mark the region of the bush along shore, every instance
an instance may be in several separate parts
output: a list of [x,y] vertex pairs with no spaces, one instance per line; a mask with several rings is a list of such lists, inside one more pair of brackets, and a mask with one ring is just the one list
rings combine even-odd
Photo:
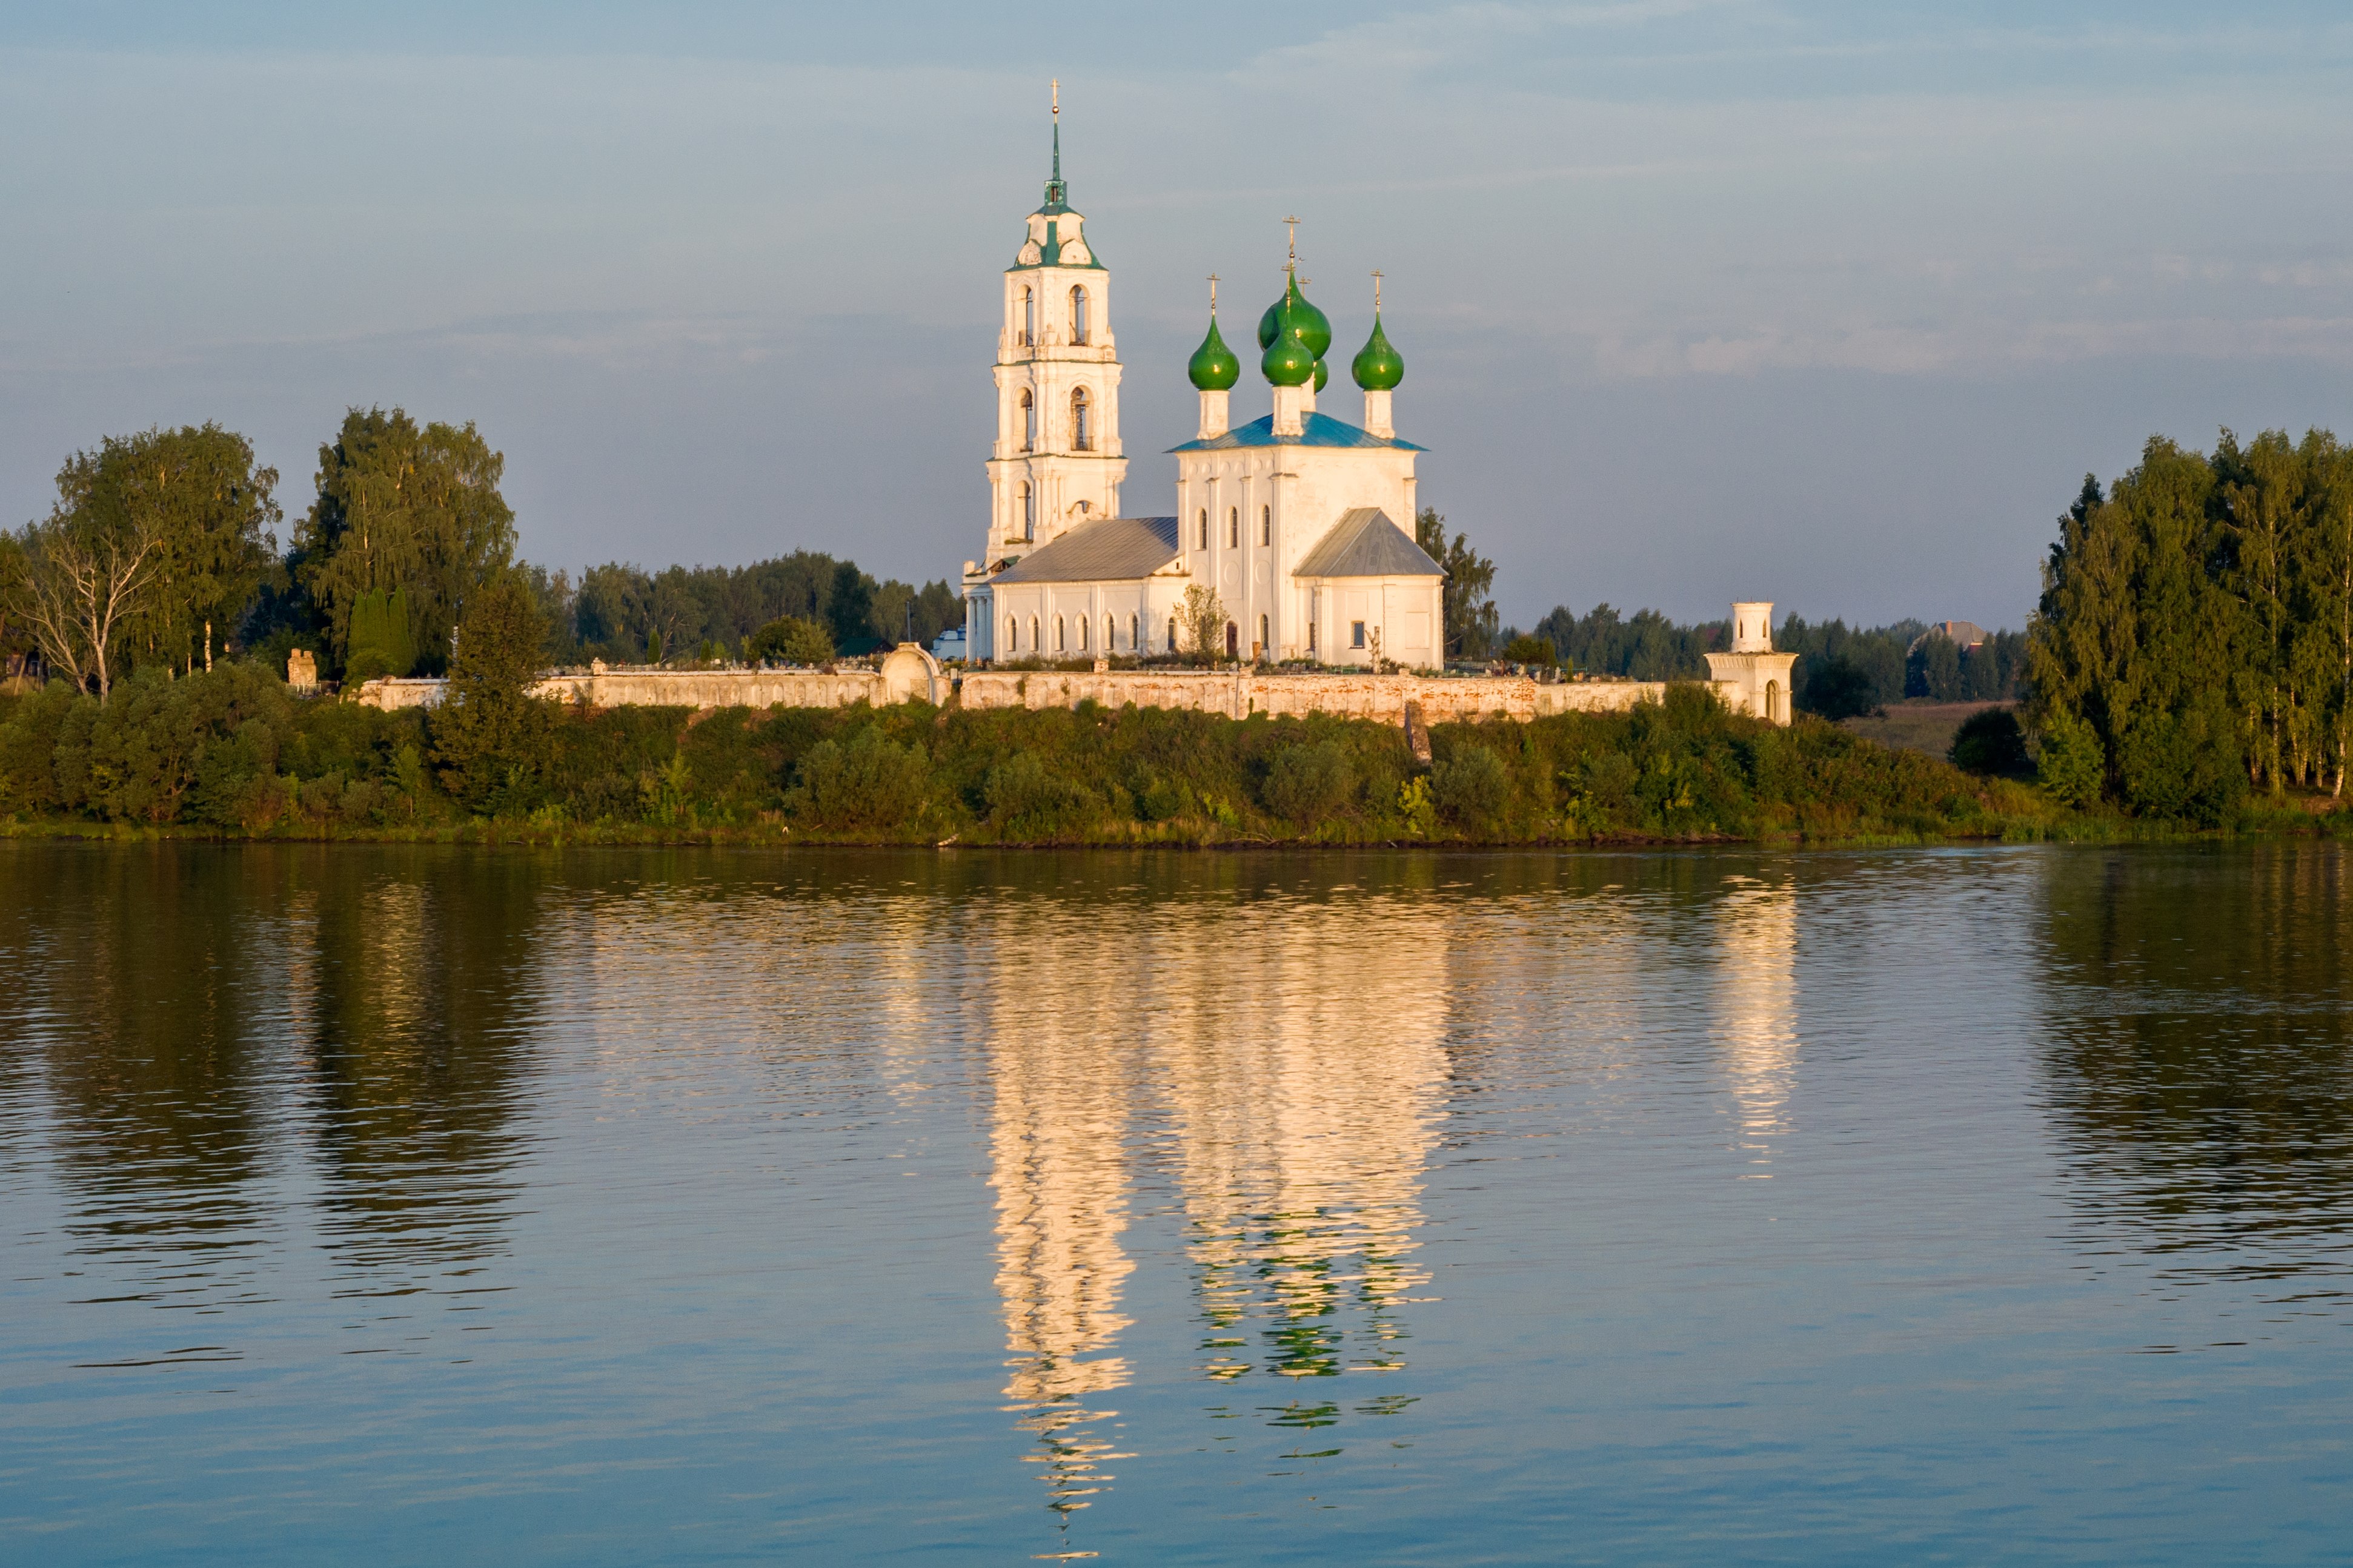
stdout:
[[467,671],[463,658],[451,707],[395,712],[293,695],[273,671],[251,660],[178,677],[142,668],[101,700],[63,682],[0,701],[0,832],[275,838],[1015,845],[1487,844],[1788,841],[1891,842],[2073,835],[2096,827],[2063,813],[2040,788],[1879,745],[1813,719],[1784,730],[1728,713],[1704,688],[1683,689],[1630,712],[1435,726],[1424,764],[1396,726],[1335,718],[1239,720],[1158,709],[960,711],[917,702],[883,710],[586,710],[517,697],[515,672]]

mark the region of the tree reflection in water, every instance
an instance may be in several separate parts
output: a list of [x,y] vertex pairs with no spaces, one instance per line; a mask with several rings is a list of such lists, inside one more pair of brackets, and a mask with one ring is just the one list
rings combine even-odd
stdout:
[[2210,853],[2133,851],[2061,862],[2043,881],[2048,1111],[2079,1238],[2098,1254],[2127,1262],[2153,1259],[2168,1283],[2227,1279],[2269,1282],[2284,1322],[2311,1312],[2338,1318],[2344,1292],[2309,1278],[2341,1275],[2353,1245],[2353,1073],[2346,1032],[2353,920],[2344,852],[2336,845],[2288,845]]

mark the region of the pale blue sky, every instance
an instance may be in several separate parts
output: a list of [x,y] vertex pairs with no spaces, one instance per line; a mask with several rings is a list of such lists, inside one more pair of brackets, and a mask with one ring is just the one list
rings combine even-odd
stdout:
[[[1182,374],[1214,269],[1244,325],[1274,293],[1287,211],[1345,360],[1369,324],[1368,270],[1387,273],[1389,332],[1408,362],[1398,426],[1427,446],[1421,492],[1496,558],[1507,618],[1601,600],[1710,616],[1736,595],[1871,622],[1907,615],[2021,625],[2052,519],[2087,468],[2118,473],[2153,430],[2205,445],[2218,427],[2353,424],[2353,19],[2322,5],[1629,4],[1131,7],[627,5],[12,5],[0,28],[0,519],[43,511],[60,459],[106,432],[213,417],[248,432],[281,472],[289,513],[308,504],[316,448],[353,402],[479,422],[506,458],[527,553],[552,563],[736,562],[808,545],[911,579],[948,575],[978,547],[997,286],[1044,174],[1046,78],[1064,80],[1066,173],[1115,281],[1131,511],[1166,510],[1194,410]],[[1236,412],[1264,411],[1254,374]]]

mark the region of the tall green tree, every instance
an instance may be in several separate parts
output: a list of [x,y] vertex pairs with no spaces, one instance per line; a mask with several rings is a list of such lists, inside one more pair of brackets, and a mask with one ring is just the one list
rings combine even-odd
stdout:
[[275,470],[257,467],[247,439],[211,424],[103,439],[99,448],[75,453],[59,470],[51,516],[24,531],[5,589],[12,616],[30,626],[49,665],[105,694],[121,673],[142,663],[191,670],[207,662],[213,637],[227,639],[274,562]]
[[548,628],[532,584],[515,574],[504,574],[471,594],[459,626],[444,701],[433,711],[432,738],[443,784],[472,811],[483,814],[526,805],[533,796],[554,755],[555,704],[533,695],[532,688],[543,670]]
[[1496,643],[1501,619],[1491,595],[1495,569],[1493,561],[1476,554],[1464,532],[1458,531],[1449,542],[1443,516],[1426,507],[1416,517],[1415,542],[1448,574],[1441,596],[1445,624],[1444,650],[1448,656],[1472,658],[1483,658]]
[[335,441],[321,447],[315,502],[295,532],[302,584],[324,614],[338,660],[349,652],[352,616],[363,595],[405,590],[420,668],[441,668],[460,609],[469,594],[506,571],[516,543],[513,513],[500,493],[504,457],[491,448],[473,425],[419,424],[397,407],[349,410]]

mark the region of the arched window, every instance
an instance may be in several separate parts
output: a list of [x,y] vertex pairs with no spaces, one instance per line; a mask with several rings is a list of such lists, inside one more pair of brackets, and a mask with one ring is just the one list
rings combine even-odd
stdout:
[[1767,681],[1766,689],[1766,719],[1778,722],[1782,719],[1780,688],[1778,681]]
[[1140,639],[1140,616],[1132,613],[1130,633],[1130,652],[1139,654],[1142,650]]
[[1018,652],[1018,617],[1008,616],[1007,632],[1008,652]]
[[1067,652],[1067,642],[1065,623],[1062,616],[1058,616],[1056,619],[1056,633],[1054,642],[1055,652]]
[[1198,549],[1206,551],[1209,546],[1208,532],[1208,521],[1206,508],[1199,510],[1198,518]]
[[1081,617],[1078,624],[1078,647],[1080,651],[1087,651],[1089,647],[1091,620],[1087,617]]
[[1229,508],[1229,547],[1239,547],[1239,514],[1238,508]]
[[1271,504],[1261,508],[1261,545],[1271,545]]
[[1034,653],[1043,650],[1040,637],[1039,618],[1034,615],[1030,618],[1030,649]]
[[1266,615],[1260,616],[1260,630],[1259,646],[1264,657],[1271,658],[1272,654],[1270,620]]
[[1226,656],[1229,660],[1239,658],[1239,626],[1229,619],[1225,627]]
[[1086,345],[1089,342],[1089,303],[1087,292],[1083,286],[1073,286],[1071,291],[1071,342],[1075,345]]
[[1025,388],[1020,395],[1020,407],[1023,431],[1021,450],[1025,452],[1034,451],[1037,446],[1038,429],[1037,415],[1032,393]]
[[1071,416],[1073,451],[1092,451],[1091,410],[1090,400],[1085,387],[1073,389],[1071,396]]
[[1036,308],[1033,291],[1025,286],[1021,299],[1021,321],[1018,331],[1018,342],[1024,346],[1033,346],[1036,339]]
[[1172,614],[1167,626],[1167,641],[1164,651],[1173,654],[1177,650],[1177,635],[1176,619]]
[[1020,536],[1025,541],[1034,540],[1035,529],[1035,498],[1029,484],[1025,481],[1020,488]]

